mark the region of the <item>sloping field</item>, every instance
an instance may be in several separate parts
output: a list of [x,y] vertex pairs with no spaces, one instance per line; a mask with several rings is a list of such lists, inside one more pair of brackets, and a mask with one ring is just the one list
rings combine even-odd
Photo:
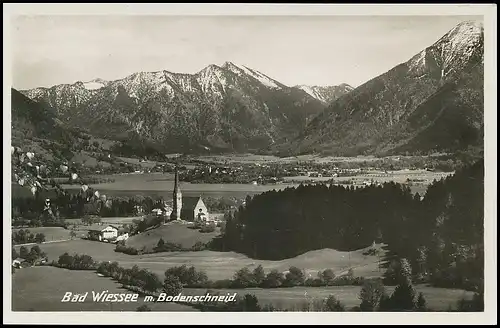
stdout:
[[210,233],[201,233],[199,230],[190,228],[190,226],[179,222],[172,222],[151,230],[132,236],[127,240],[126,245],[138,249],[142,249],[143,247],[148,250],[152,250],[157,244],[161,237],[165,242],[169,242],[181,244],[183,247],[188,248],[192,247],[197,242],[207,243],[215,237],[219,235],[219,229]]
[[355,276],[377,277],[382,275],[382,271],[378,269],[378,256],[366,256],[362,254],[364,250],[350,252],[341,252],[330,249],[326,249],[308,252],[293,258],[279,261],[255,260],[234,252],[218,252],[210,251],[188,252],[168,252],[133,256],[121,253],[113,252],[116,245],[86,240],[75,240],[65,242],[42,244],[41,249],[46,252],[50,260],[58,260],[59,256],[66,252],[70,254],[88,254],[98,261],[118,261],[123,267],[131,267],[136,264],[141,268],[150,269],[161,277],[168,268],[185,264],[206,271],[210,280],[228,279],[232,278],[236,270],[247,267],[251,270],[260,264],[267,272],[274,269],[284,272],[288,270],[291,265],[306,270],[307,275],[316,276],[318,270],[330,268],[338,275],[347,272],[348,268],[353,268]]
[[[101,302],[93,302],[92,297],[92,291],[99,292],[107,290],[111,293],[133,293],[124,289],[117,283],[109,278],[99,277],[95,272],[87,271],[73,271],[51,267],[32,267],[18,270],[14,274],[12,278],[12,311],[132,311],[136,311],[136,308],[144,304],[142,295],[138,297],[138,302],[123,302],[119,303]],[[154,311],[196,311],[192,307],[169,302],[148,302],[147,305]],[[89,293],[85,301],[80,303],[60,302],[67,291],[82,294],[87,292]]]

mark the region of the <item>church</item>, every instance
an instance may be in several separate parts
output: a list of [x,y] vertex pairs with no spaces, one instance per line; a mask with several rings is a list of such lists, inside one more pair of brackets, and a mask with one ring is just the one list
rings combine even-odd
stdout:
[[194,222],[196,221],[201,222],[205,222],[209,219],[209,215],[208,210],[201,197],[187,197],[183,196],[181,191],[179,185],[178,171],[176,166],[175,171],[175,177],[173,195],[173,208],[171,214],[171,220],[182,220]]

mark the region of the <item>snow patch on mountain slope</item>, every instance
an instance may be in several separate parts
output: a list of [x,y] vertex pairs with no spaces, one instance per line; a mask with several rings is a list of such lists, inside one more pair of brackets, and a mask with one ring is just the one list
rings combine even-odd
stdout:
[[294,87],[305,92],[314,98],[325,103],[328,103],[349,92],[353,90],[354,88],[346,83],[342,83],[342,84],[334,86],[321,86],[313,85],[315,86],[305,85],[299,85]]
[[196,79],[201,88],[203,92],[211,92],[221,96],[221,92],[225,92],[228,84],[227,78],[221,68],[215,65],[210,65],[196,74]]
[[321,101],[326,101],[324,97],[324,96],[317,92],[317,90],[313,89],[313,87],[305,85],[299,85],[298,88],[309,94],[311,96]]
[[250,69],[243,65],[238,65],[230,62],[226,62],[223,66],[225,68],[240,76],[244,74],[248,75],[257,80],[264,85],[270,88],[282,89],[282,88],[276,81],[261,73],[255,70]]
[[101,88],[105,86],[105,84],[97,82],[91,81],[89,82],[84,82],[83,84],[85,89],[90,90],[96,90]]

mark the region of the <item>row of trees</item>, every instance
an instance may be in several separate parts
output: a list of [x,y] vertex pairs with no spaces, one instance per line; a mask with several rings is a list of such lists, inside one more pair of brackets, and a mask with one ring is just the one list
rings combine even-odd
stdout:
[[42,233],[37,233],[35,234],[31,232],[27,229],[21,229],[17,231],[12,231],[12,244],[16,245],[20,244],[37,243],[41,243],[45,242],[46,238],[44,234]]
[[246,204],[233,213],[228,213],[223,236],[211,244],[213,248],[225,251],[232,250],[248,255],[253,258],[278,260],[293,257],[314,249],[331,248],[339,250],[353,250],[367,247],[375,241],[387,244],[389,251],[386,260],[407,258],[412,266],[414,279],[423,282],[430,282],[437,286],[479,288],[484,275],[483,207],[484,187],[484,162],[480,161],[474,165],[458,171],[455,175],[433,183],[428,189],[422,201],[419,194],[413,195],[408,187],[393,182],[382,185],[355,189],[350,187],[317,185],[300,186],[279,191],[271,191],[246,199]]
[[126,287],[134,288],[143,293],[153,294],[162,291],[170,295],[176,295],[182,291],[182,286],[178,280],[173,280],[166,276],[163,282],[160,279],[156,274],[146,269],[140,269],[136,264],[131,268],[124,268],[119,266],[118,262],[101,262],[97,268],[97,272],[105,276],[111,277]]
[[176,277],[184,287],[195,288],[236,289],[260,287],[263,288],[272,288],[302,286],[316,287],[325,286],[329,286],[362,285],[365,280],[361,277],[355,277],[352,268],[347,274],[336,277],[332,269],[327,269],[323,271],[319,271],[316,278],[307,278],[304,271],[296,267],[291,266],[286,274],[275,269],[272,270],[266,274],[262,266],[258,265],[253,271],[246,267],[236,271],[232,279],[228,279],[212,281],[208,279],[206,273],[191,266],[181,265],[183,266],[169,268],[165,273],[165,275]]
[[59,257],[58,262],[53,264],[59,267],[68,269],[73,270],[96,270],[96,262],[91,256],[87,255],[81,255],[77,254],[71,255],[66,252]]
[[237,271],[234,276],[232,281],[229,283],[228,288],[247,288],[251,287],[274,288],[284,287],[305,286],[315,287],[328,286],[362,285],[364,279],[361,277],[355,277],[352,269],[349,270],[347,274],[337,277],[331,268],[323,271],[319,271],[316,278],[308,277],[307,279],[304,271],[294,266],[290,267],[286,275],[275,269],[265,274],[263,268],[260,264],[252,271],[245,267]]

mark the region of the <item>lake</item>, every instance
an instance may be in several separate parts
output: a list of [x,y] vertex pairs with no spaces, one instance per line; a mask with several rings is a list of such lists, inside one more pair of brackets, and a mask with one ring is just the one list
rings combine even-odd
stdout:
[[[99,178],[106,178],[113,179],[113,182],[108,182],[89,185],[103,194],[110,196],[129,197],[138,195],[147,196],[160,196],[167,200],[172,198],[172,193],[174,186],[174,175],[170,173],[133,173],[129,174],[122,174],[100,175]],[[180,182],[180,188],[184,196],[225,197],[230,197],[243,198],[249,195],[253,195],[272,190],[280,190],[291,187],[296,187],[300,184],[296,180],[314,180],[319,182],[326,178],[290,177],[294,182],[287,182],[280,184],[259,185],[247,184],[193,184],[185,182]],[[359,184],[368,179],[372,179],[379,182],[391,181],[391,180],[402,183],[407,177],[416,178],[422,178],[424,174],[421,172],[410,172],[396,171],[382,176],[374,174],[367,174],[355,177],[334,178],[334,180],[352,180]],[[423,195],[429,183],[435,178],[439,179],[447,174],[437,173],[425,172],[425,183],[416,184],[411,187],[413,192]],[[17,185],[13,185],[13,195],[31,195],[30,191],[26,188],[21,188]],[[80,185],[63,185],[64,188],[75,191],[79,189]]]

